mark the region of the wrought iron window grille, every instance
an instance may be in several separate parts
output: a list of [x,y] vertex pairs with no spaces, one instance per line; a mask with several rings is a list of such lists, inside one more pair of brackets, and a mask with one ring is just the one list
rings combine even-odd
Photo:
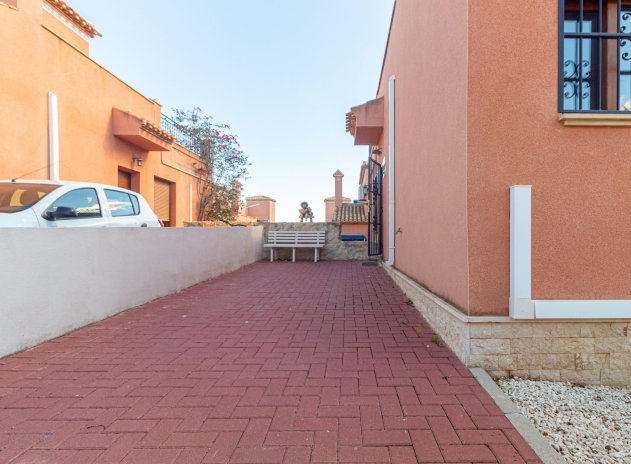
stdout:
[[631,2],[619,0],[559,0],[559,42],[558,111],[563,112],[620,113],[631,112]]

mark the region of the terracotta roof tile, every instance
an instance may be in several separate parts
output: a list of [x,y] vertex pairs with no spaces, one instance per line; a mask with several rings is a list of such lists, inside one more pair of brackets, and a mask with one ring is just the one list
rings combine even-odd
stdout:
[[65,17],[83,32],[90,37],[101,36],[103,35],[91,24],[87,21],[67,4],[64,0],[43,0]]
[[333,222],[338,223],[368,223],[366,212],[365,204],[358,203],[356,204],[349,204],[336,208],[334,215]]
[[152,122],[145,119],[141,119],[141,128],[146,131],[167,142],[171,143],[175,142],[175,137],[167,131],[158,126]]
[[[331,196],[326,198],[325,197],[324,201],[335,201],[335,196]],[[342,197],[342,202],[351,202],[351,199],[347,197]]]

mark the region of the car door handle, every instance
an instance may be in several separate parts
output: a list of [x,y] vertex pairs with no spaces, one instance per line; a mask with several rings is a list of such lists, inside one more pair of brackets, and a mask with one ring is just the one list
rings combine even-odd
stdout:
[[141,224],[141,227],[147,227],[147,225],[148,224],[145,223]]

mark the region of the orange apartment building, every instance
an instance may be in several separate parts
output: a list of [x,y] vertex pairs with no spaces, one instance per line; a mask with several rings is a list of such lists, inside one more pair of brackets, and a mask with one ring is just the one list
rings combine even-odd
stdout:
[[497,375],[511,374],[543,379],[628,385],[631,376],[631,146],[625,141],[631,132],[631,12],[631,2],[612,0],[532,0],[525,9],[523,2],[484,0],[396,0],[376,98],[353,108],[347,115],[347,128],[357,145],[369,145],[371,154],[367,167],[361,167],[369,193],[370,254],[382,254],[386,269],[401,286],[437,332],[469,366],[481,366]]
[[65,2],[58,0],[0,0],[0,117],[3,122],[0,132],[3,139],[0,164],[0,180],[21,177],[36,179],[56,179],[95,182],[121,186],[138,192],[144,196],[158,215],[167,225],[180,226],[186,221],[197,219],[197,178],[193,169],[198,155],[185,147],[192,146],[161,112],[161,104],[144,96],[91,59],[89,55],[89,40],[101,34]]

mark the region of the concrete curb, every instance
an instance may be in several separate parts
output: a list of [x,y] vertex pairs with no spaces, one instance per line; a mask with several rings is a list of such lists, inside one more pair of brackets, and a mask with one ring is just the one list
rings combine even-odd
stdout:
[[505,414],[508,419],[540,458],[544,464],[567,464],[567,462],[549,443],[540,433],[529,420],[508,397],[493,380],[483,368],[469,368],[475,378],[493,399],[497,405]]

